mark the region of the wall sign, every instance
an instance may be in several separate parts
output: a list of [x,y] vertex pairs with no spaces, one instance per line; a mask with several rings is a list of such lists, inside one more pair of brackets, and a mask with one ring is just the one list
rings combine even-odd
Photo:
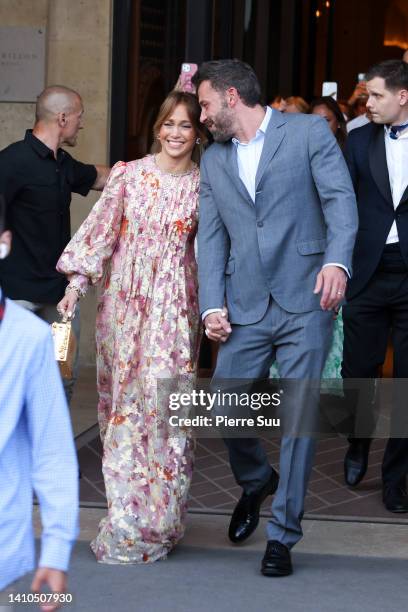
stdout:
[[45,58],[46,44],[45,28],[41,27],[0,26],[0,102],[35,102],[38,95],[44,88],[45,80]]

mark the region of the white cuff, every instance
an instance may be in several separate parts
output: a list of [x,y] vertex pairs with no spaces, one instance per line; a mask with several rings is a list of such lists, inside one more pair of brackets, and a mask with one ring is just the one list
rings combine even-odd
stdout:
[[63,539],[50,536],[42,536],[41,553],[39,561],[39,567],[45,567],[67,572],[73,543]]
[[327,263],[322,266],[322,269],[328,266],[335,266],[340,268],[344,270],[349,278],[351,278],[351,275],[348,269],[343,265],[339,263],[335,263],[335,262],[333,263]]
[[214,308],[212,309],[207,309],[207,310],[203,312],[202,316],[202,320],[204,321],[206,317],[210,314],[217,312],[222,312],[222,309],[220,308]]

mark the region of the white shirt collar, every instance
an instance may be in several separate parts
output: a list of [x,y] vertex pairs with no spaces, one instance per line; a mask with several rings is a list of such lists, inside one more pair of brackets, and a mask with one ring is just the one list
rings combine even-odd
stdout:
[[255,136],[247,143],[242,143],[233,136],[232,141],[236,146],[241,145],[248,145],[260,136],[260,134],[265,135],[270,120],[273,112],[272,108],[266,105],[266,110],[264,118],[261,124],[257,130]]
[[[404,138],[408,136],[408,127],[399,133],[399,137],[393,140],[398,140],[399,138],[404,137]],[[384,125],[384,130],[386,135],[389,136],[391,129],[391,125]]]

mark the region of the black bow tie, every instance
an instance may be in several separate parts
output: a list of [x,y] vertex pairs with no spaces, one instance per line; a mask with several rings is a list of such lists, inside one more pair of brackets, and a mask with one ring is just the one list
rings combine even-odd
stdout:
[[391,126],[389,134],[390,138],[394,139],[398,139],[400,133],[406,129],[407,127],[408,129],[408,123],[405,123],[407,124]]

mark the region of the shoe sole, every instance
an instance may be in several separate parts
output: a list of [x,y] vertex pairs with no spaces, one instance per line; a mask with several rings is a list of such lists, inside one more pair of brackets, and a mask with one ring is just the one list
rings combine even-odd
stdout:
[[261,572],[264,576],[269,577],[284,577],[293,574],[293,570],[276,570],[278,569],[273,570],[261,569]]
[[401,514],[408,513],[408,509],[393,509],[387,508],[385,505],[385,509],[390,512],[394,514]]

